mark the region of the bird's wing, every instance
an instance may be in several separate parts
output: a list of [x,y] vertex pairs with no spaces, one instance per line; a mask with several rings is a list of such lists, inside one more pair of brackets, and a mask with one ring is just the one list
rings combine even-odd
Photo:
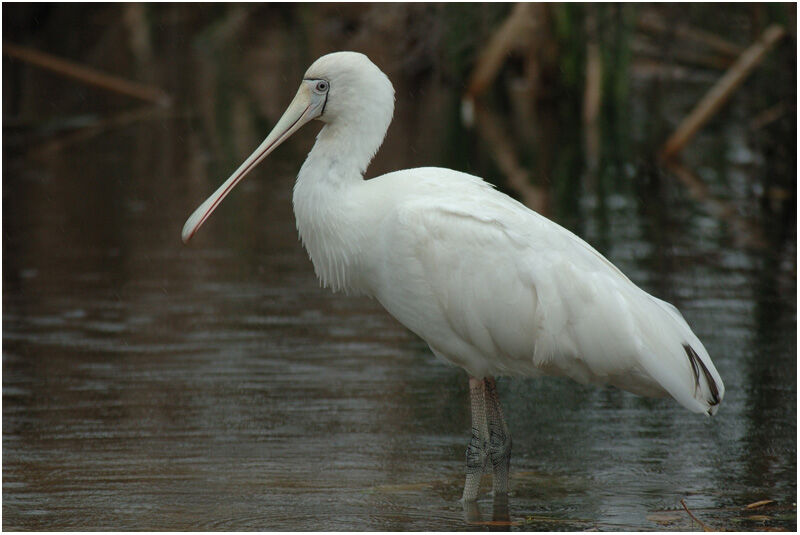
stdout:
[[[389,278],[377,296],[388,310],[428,342],[435,351],[474,374],[561,374],[583,382],[607,383],[648,396],[668,393],[693,411],[708,410],[716,389],[718,398],[723,385],[704,348],[675,308],[643,292],[597,251],[575,235],[475,179],[459,184],[460,188],[440,184],[448,192],[439,196],[437,187],[397,205],[389,240],[391,251],[384,255],[384,272]],[[695,358],[683,346],[691,347]]]

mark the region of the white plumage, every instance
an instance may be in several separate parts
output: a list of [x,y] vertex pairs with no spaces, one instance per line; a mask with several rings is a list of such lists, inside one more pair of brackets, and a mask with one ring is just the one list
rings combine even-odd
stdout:
[[[335,290],[372,296],[395,318],[426,341],[437,356],[463,367],[472,377],[559,375],[584,383],[609,384],[644,396],[671,396],[690,411],[713,414],[724,394],[724,385],[706,350],[675,307],[642,291],[592,247],[572,233],[494,189],[480,178],[441,168],[405,169],[365,181],[362,174],[383,140],[393,114],[394,92],[388,78],[365,56],[347,51],[323,56],[310,67],[292,105],[267,139],[221,188],[188,219],[183,235],[187,241],[231,188],[265,156],[304,123],[316,117],[326,123],[298,176],[293,197],[298,230],[322,284]],[[488,436],[478,439],[480,450],[492,454]]]

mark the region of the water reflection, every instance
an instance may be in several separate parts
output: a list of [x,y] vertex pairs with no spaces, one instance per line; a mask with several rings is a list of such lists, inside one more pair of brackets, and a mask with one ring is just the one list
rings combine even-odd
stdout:
[[[714,420],[694,417],[670,401],[640,399],[618,391],[582,387],[562,380],[504,380],[499,385],[514,440],[510,501],[496,504],[488,494],[466,512],[459,503],[469,422],[464,372],[437,362],[423,345],[369,300],[332,295],[318,288],[310,262],[297,241],[290,201],[293,178],[316,132],[302,130],[225,202],[191,247],[183,248],[178,237],[185,217],[268,132],[310,60],[323,45],[310,36],[303,50],[285,47],[293,15],[277,7],[262,29],[253,24],[250,8],[231,7],[221,24],[195,32],[196,16],[169,6],[151,29],[161,57],[151,78],[169,88],[179,105],[110,124],[55,144],[40,132],[5,131],[3,190],[3,528],[8,529],[559,529],[692,529],[679,499],[713,527],[751,529],[765,526],[747,518],[741,506],[763,498],[777,501],[764,510],[769,526],[796,527],[796,229],[790,204],[756,203],[746,184],[772,170],[769,158],[743,167],[737,160],[748,140],[709,130],[685,164],[710,184],[711,193],[753,218],[767,242],[763,248],[737,240],[738,229],[695,200],[670,172],[648,160],[646,144],[661,115],[648,88],[633,93],[632,113],[600,122],[601,141],[595,169],[584,164],[578,113],[554,108],[540,113],[533,145],[511,147],[538,185],[549,191],[549,216],[587,238],[644,288],[678,305],[714,357],[728,389],[725,404]],[[394,81],[398,97],[395,123],[369,174],[418,165],[441,164],[486,176],[507,188],[488,142],[459,125],[459,92],[436,77],[409,68],[386,50],[372,52]],[[20,116],[42,109],[61,117],[122,107],[112,97],[70,98],[61,80],[31,71],[21,88],[37,87],[19,108]],[[718,130],[733,129],[741,120],[732,112]],[[500,123],[513,121],[501,106],[492,109]]]

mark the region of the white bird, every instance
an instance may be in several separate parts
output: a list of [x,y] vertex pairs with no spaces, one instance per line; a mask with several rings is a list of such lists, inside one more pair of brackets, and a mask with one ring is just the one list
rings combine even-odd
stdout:
[[432,167],[403,170],[364,180],[366,168],[383,141],[394,111],[394,90],[387,76],[362,53],[338,52],[322,56],[310,66],[292,103],[262,144],[187,220],[181,236],[186,243],[239,181],[281,143],[312,118],[325,123],[297,177],[293,198],[297,229],[322,284],[334,291],[372,296],[394,317],[428,343],[434,355],[464,368],[469,375],[473,435],[467,448],[467,475],[462,500],[476,500],[481,475],[491,465],[495,495],[507,492],[511,441],[495,388],[494,376],[565,376],[582,383],[608,384],[643,396],[670,396],[692,412],[714,414],[724,395],[724,385],[705,348],[675,307],[642,291],[596,250],[574,234],[496,190],[480,178],[452,170]]

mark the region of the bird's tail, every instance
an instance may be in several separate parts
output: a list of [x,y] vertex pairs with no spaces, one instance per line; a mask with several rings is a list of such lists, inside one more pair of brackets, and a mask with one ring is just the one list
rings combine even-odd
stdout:
[[716,412],[724,394],[724,386],[718,373],[709,359],[707,364],[689,344],[684,343],[683,348],[687,356],[692,369],[692,373],[694,378],[694,398],[698,401],[706,403],[703,407],[708,414],[712,416]]
[[670,350],[657,353],[648,353],[648,358],[643,359],[642,363],[652,378],[656,380],[667,393],[688,410],[699,413],[715,414],[724,396],[724,385],[708,354],[700,341],[693,337],[692,342],[685,342],[680,345],[669,343]]
[[[676,308],[666,302],[653,298],[649,306],[657,306],[667,316],[662,316],[662,321],[647,324],[647,338],[650,351],[645,351],[641,363],[652,378],[656,380],[666,392],[687,409],[697,413],[715,414],[724,396],[725,390],[723,382],[707,351]],[[651,317],[643,313],[640,317]]]

